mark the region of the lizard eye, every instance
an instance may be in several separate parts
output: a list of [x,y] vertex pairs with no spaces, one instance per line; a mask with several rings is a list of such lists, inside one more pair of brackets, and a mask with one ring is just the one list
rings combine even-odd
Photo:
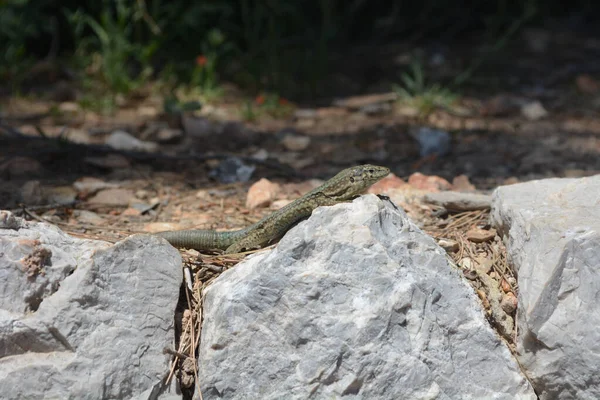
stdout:
[[355,182],[355,178],[354,177],[350,177],[350,182],[353,183]]

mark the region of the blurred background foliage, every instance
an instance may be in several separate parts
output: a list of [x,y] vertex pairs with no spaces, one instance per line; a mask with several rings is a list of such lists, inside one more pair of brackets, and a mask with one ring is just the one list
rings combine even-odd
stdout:
[[[570,19],[573,29],[594,25],[586,21],[600,14],[600,6],[592,0],[574,0],[568,3],[555,0],[502,0],[485,2],[478,0],[424,0],[420,1],[348,0],[295,1],[289,0],[217,0],[201,1],[179,0],[106,0],[91,2],[72,0],[0,0],[0,84],[14,91],[22,90],[32,67],[41,61],[60,62],[88,85],[105,87],[112,93],[132,93],[151,78],[171,86],[186,83],[198,87],[205,93],[218,93],[220,81],[227,80],[256,93],[267,91],[283,94],[289,98],[313,98],[321,94],[333,64],[341,62],[337,57],[344,53],[343,63],[352,63],[347,54],[362,54],[357,49],[399,41],[412,42],[443,42],[477,35],[493,49],[500,46],[522,27],[540,25],[550,18]],[[466,69],[465,74],[455,83],[459,84],[467,78],[470,70]]]

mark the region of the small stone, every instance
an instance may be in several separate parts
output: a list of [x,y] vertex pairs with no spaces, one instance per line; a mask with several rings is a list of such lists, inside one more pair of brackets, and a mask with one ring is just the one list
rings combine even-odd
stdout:
[[304,119],[298,119],[295,123],[295,127],[299,130],[306,130],[312,128],[317,124],[316,120],[312,119],[306,119],[302,118]]
[[85,224],[97,225],[101,225],[105,223],[105,219],[96,213],[91,211],[85,210],[73,210],[73,216],[77,222]]
[[195,197],[199,199],[207,201],[210,200],[211,196],[211,195],[208,190],[204,189],[202,189],[197,191]]
[[121,213],[121,216],[139,216],[143,213],[141,211],[133,207],[129,207]]
[[483,116],[497,117],[508,116],[517,113],[523,105],[524,100],[515,96],[500,94],[489,99],[483,104],[480,110],[480,114]]
[[439,192],[427,193],[424,197],[425,202],[443,207],[447,210],[455,212],[471,211],[476,210],[483,210],[490,209],[491,205],[492,197],[488,195],[473,193],[447,191],[443,192]]
[[262,148],[258,150],[252,155],[252,159],[253,158],[257,160],[264,161],[268,159],[269,155],[268,151],[266,149]]
[[111,189],[105,189],[100,191],[94,196],[88,200],[89,203],[105,205],[110,206],[128,206],[131,201],[135,199],[135,196],[132,190],[127,189],[117,188],[113,188]]
[[474,263],[472,259],[468,257],[465,257],[458,261],[458,266],[466,270],[474,270]]
[[474,257],[475,264],[475,268],[481,273],[491,275],[495,273],[492,271],[493,265],[493,261],[489,258],[486,257],[482,255],[481,255]]
[[135,197],[139,199],[147,199],[149,196],[149,192],[146,190],[142,189],[135,191]]
[[368,193],[376,194],[389,193],[391,190],[407,186],[407,183],[402,179],[398,177],[395,174],[391,173],[389,175],[374,184],[369,188]]
[[364,106],[359,109],[359,113],[360,112],[367,115],[378,115],[387,113],[391,111],[392,107],[389,103],[381,103],[377,104],[369,104]]
[[286,134],[281,142],[286,149],[290,151],[302,151],[308,148],[311,142],[310,137],[301,135],[291,134]]
[[114,188],[118,185],[106,182],[103,180],[93,177],[83,177],[76,180],[73,184],[73,186],[77,192],[82,193],[89,194],[93,194],[102,189]]
[[465,174],[454,177],[452,183],[452,189],[456,191],[463,192],[472,192],[476,191],[476,187],[472,184],[470,182],[468,176],[466,176]]
[[46,194],[45,195],[48,203],[53,204],[69,204],[74,202],[77,196],[77,192],[70,186],[62,186],[58,187],[52,187],[45,190]]
[[511,314],[517,309],[518,305],[518,300],[512,292],[511,292],[504,294],[501,301],[501,307],[507,314]]
[[219,133],[219,126],[215,123],[206,118],[183,115],[183,125],[185,133],[189,136],[194,137],[209,137]]
[[410,132],[411,136],[419,143],[419,151],[420,157],[426,157],[434,155],[441,156],[448,154],[451,148],[451,137],[449,133],[443,130],[428,128],[430,127],[421,127],[417,129],[411,129]]
[[487,230],[479,228],[474,228],[466,232],[466,236],[469,241],[476,243],[481,243],[489,241],[493,239],[496,235],[496,230],[494,229]]
[[515,278],[511,276],[507,278],[508,283],[512,286],[510,287],[516,287],[517,283],[517,282],[516,278]]
[[78,103],[72,102],[63,102],[59,104],[58,108],[60,112],[65,113],[75,113],[81,110],[81,108]]
[[13,157],[0,164],[0,177],[7,179],[21,178],[29,176],[36,176],[41,174],[43,169],[42,164],[36,160],[28,157]]
[[246,207],[250,209],[254,209],[260,207],[267,207],[273,202],[277,195],[280,189],[279,185],[271,182],[267,179],[263,178],[252,185],[249,190],[247,196],[246,203]]
[[448,181],[438,176],[427,176],[418,172],[411,175],[408,180],[408,184],[417,189],[420,189],[425,191],[436,192],[450,189],[451,185]]
[[317,117],[317,113],[315,109],[296,109],[294,113],[294,117],[298,119],[313,119]]
[[457,241],[449,239],[445,239],[443,238],[438,240],[438,245],[443,248],[446,252],[450,253],[458,251],[459,247],[459,245]]
[[591,76],[587,74],[582,74],[576,77],[576,85],[578,89],[581,93],[588,94],[592,95],[600,92],[600,82]]
[[281,200],[277,200],[272,203],[270,208],[274,210],[276,210],[280,209],[289,204],[293,202],[293,200],[287,199],[279,199]]
[[183,132],[181,129],[167,128],[163,128],[158,130],[156,134],[156,140],[160,143],[171,143],[179,141],[183,136]]
[[504,292],[507,293],[512,291],[512,289],[510,285],[507,281],[508,280],[502,279],[501,282],[501,287]]
[[416,107],[404,104],[400,104],[396,106],[395,111],[398,115],[410,118],[415,118],[419,116],[421,112]]
[[529,120],[534,121],[544,118],[548,116],[548,112],[539,101],[536,101],[526,104],[521,107],[521,114]]
[[159,113],[158,109],[156,107],[152,106],[140,106],[137,111],[138,115],[143,118],[155,118]]
[[144,151],[148,152],[157,151],[158,145],[153,142],[143,141],[136,138],[127,132],[120,130],[116,130],[106,139],[105,144],[113,148],[118,150],[133,151]]
[[515,177],[509,177],[504,180],[503,185],[511,185],[515,184],[520,183],[520,182],[519,178]]
[[168,231],[173,231],[180,230],[186,228],[182,224],[176,223],[156,222],[152,222],[154,223],[149,223],[144,226],[142,230],[149,233],[154,233]]
[[46,200],[44,191],[39,181],[27,181],[22,187],[20,193],[21,201],[26,205],[39,205],[43,204]]
[[490,304],[486,294],[484,290],[478,289],[476,292],[482,302],[484,309],[488,310],[490,308]]
[[66,139],[67,139],[72,142],[82,144],[91,144],[92,142],[89,132],[87,130],[75,128],[70,128],[66,133]]
[[319,119],[323,119],[335,117],[344,117],[348,115],[348,111],[344,108],[340,107],[323,107],[318,109],[317,108],[316,114]]

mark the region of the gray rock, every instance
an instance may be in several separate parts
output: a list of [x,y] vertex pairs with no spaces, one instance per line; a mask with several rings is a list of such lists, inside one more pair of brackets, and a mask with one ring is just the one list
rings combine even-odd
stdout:
[[[0,217],[0,270],[2,286],[0,317],[0,390],[3,399],[118,399],[131,398],[155,386],[168,370],[169,357],[163,354],[163,348],[171,346],[173,341],[173,317],[181,282],[181,259],[179,253],[164,241],[155,237],[136,235],[112,246],[104,242],[76,239],[47,224],[28,223],[3,211]],[[45,255],[37,258],[33,275],[19,266],[24,258],[36,252]],[[31,305],[31,293],[38,296],[36,306]]]
[[535,399],[535,395],[507,348],[489,326],[474,293],[433,240],[413,225],[401,210],[369,194],[351,203],[317,209],[310,218],[290,231],[273,251],[259,253],[221,275],[205,292],[204,322],[200,347],[199,372],[204,399],[322,399],[343,397],[350,399],[456,399],[460,398]]
[[598,301],[600,290],[600,175],[579,179],[551,179],[535,181],[498,188],[493,194],[492,221],[505,237],[509,256],[518,275],[519,292],[517,317],[519,361],[541,399],[600,399],[600,307]]
[[427,127],[420,127],[419,129],[411,130],[410,133],[418,142],[420,147],[419,152],[421,157],[425,157],[433,155],[443,156],[449,153],[451,149],[451,137],[448,132]]
[[0,309],[17,313],[34,312],[46,298],[56,292],[64,279],[75,270],[80,260],[89,259],[96,250],[109,247],[108,243],[98,241],[74,239],[65,234],[56,227],[48,224],[30,223],[18,217],[7,211],[0,211],[0,220],[8,222],[0,223]]
[[462,212],[460,211],[482,210],[489,209],[491,204],[491,196],[482,194],[461,192],[444,191],[444,192],[427,193],[424,197],[425,202],[438,205],[443,207],[450,211],[455,211]]
[[113,148],[118,150],[131,151],[139,151],[152,152],[157,150],[158,146],[156,143],[147,141],[142,141],[133,136],[127,132],[120,130],[116,130],[109,135],[105,142],[105,144]]

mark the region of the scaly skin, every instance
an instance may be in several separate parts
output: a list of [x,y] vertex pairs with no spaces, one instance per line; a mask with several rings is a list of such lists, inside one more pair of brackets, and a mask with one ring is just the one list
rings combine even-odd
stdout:
[[305,195],[252,225],[241,230],[229,232],[218,232],[211,230],[196,230],[172,231],[157,233],[175,247],[191,248],[198,250],[225,249],[225,254],[230,254],[263,247],[279,239],[293,226],[301,220],[309,217],[314,209],[320,206],[329,206],[339,203],[349,201],[357,197],[373,184],[389,174],[389,168],[367,164],[346,169],[342,171],[322,185],[314,189]]

